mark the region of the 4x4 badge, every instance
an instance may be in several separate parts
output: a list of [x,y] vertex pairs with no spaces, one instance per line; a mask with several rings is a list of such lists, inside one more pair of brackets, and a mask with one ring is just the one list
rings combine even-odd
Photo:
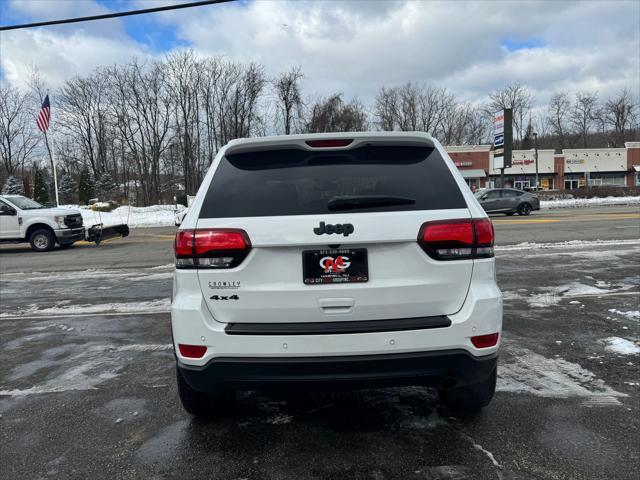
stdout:
[[319,227],[314,228],[313,230],[316,235],[329,234],[342,234],[346,237],[347,236],[354,232],[354,227],[351,223],[331,225],[333,224],[325,224],[325,222],[320,222]]

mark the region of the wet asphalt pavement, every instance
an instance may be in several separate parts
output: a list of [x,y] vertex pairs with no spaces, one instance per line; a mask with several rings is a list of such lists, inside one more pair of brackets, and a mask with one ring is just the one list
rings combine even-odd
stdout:
[[[239,393],[235,406],[206,421],[194,420],[182,411],[177,395],[168,310],[172,284],[170,260],[153,267],[100,269],[41,273],[2,273],[0,294],[0,478],[66,478],[375,479],[637,479],[640,472],[640,374],[639,368],[640,304],[640,243],[632,239],[611,244],[556,248],[502,247],[497,250],[498,279],[505,298],[504,343],[500,361],[498,390],[491,405],[476,417],[461,417],[439,406],[434,392],[424,388],[395,388],[340,394],[269,395],[252,392]],[[147,248],[166,248],[160,241]]]

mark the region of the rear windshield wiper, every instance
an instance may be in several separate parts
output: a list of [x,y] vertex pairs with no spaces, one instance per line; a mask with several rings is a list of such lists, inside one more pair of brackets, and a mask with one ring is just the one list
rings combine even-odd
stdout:
[[385,206],[404,205],[415,204],[415,199],[399,196],[377,195],[346,195],[344,196],[335,196],[329,200],[327,206],[329,210],[346,210],[364,208],[369,208]]

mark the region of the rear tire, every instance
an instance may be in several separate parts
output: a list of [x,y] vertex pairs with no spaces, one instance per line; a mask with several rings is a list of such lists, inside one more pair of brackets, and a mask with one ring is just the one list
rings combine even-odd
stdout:
[[54,247],[55,243],[55,238],[52,232],[43,228],[33,231],[29,239],[30,244],[33,250],[39,252],[43,252],[50,251]]
[[213,416],[216,411],[215,407],[227,406],[231,403],[231,397],[236,395],[230,393],[210,394],[197,391],[192,388],[186,381],[178,369],[176,368],[178,392],[183,407],[187,413],[196,417],[200,417],[204,418]]
[[461,387],[457,387],[447,390],[440,390],[439,393],[441,401],[450,408],[457,411],[477,412],[490,403],[493,397],[495,391],[497,376],[497,367],[484,381],[474,384]]
[[519,205],[517,211],[518,215],[525,216],[529,215],[531,213],[532,207],[530,204],[525,202]]

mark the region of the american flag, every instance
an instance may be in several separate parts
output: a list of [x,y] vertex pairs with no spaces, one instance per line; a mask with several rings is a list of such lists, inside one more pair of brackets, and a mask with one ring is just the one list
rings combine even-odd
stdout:
[[47,132],[49,125],[51,115],[50,110],[50,104],[49,97],[50,96],[46,95],[39,113],[36,120],[36,124],[38,129],[43,132]]

